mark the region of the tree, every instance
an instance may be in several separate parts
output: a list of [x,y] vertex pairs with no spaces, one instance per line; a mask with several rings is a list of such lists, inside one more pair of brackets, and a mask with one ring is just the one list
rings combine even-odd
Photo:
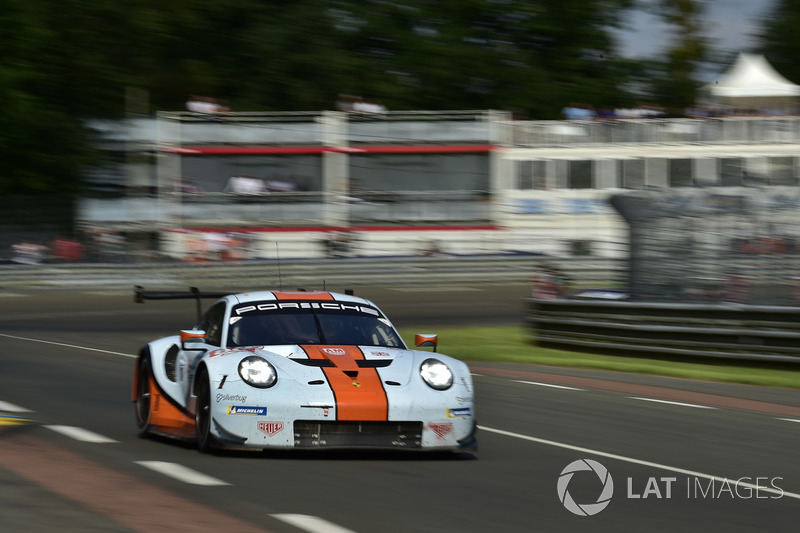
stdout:
[[620,13],[632,3],[628,0],[583,0],[566,2],[555,0],[491,2],[483,0],[465,0],[458,2],[351,2],[349,8],[338,13],[340,24],[349,35],[347,50],[364,66],[364,75],[350,81],[361,84],[360,92],[370,91],[393,109],[520,109],[537,118],[559,118],[562,106],[572,100],[595,104],[611,104],[620,99],[624,79],[620,77],[620,60],[615,57],[610,29],[620,23]]
[[697,69],[707,57],[709,50],[707,38],[703,34],[703,16],[706,6],[699,0],[658,0],[656,10],[673,29],[673,36],[663,61],[659,61],[660,69],[653,84],[653,93],[657,102],[678,114],[693,104],[698,84],[696,77]]
[[773,6],[761,23],[761,29],[756,36],[760,43],[759,52],[765,55],[772,65],[783,75],[788,79],[796,82],[800,81],[800,64],[797,63],[796,59],[800,53],[800,44],[797,40],[797,28],[800,23],[800,4],[791,0],[773,0]]
[[461,0],[402,0],[395,2],[372,0],[233,0],[224,3],[207,0],[121,0],[113,3],[82,0],[6,0],[0,15],[0,95],[5,103],[0,118],[0,192],[73,192],[79,185],[84,166],[92,162],[91,140],[82,124],[89,118],[121,118],[125,111],[125,88],[134,87],[147,91],[152,109],[182,110],[190,93],[226,99],[234,111],[331,109],[341,91],[378,99],[391,109],[517,109],[534,118],[559,118],[559,110],[570,101],[613,106],[626,99],[624,88],[630,65],[615,56],[611,32],[633,0]]

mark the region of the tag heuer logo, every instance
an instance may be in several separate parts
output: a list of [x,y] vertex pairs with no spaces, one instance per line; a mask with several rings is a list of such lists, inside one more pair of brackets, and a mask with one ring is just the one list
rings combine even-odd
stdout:
[[344,349],[340,348],[322,348],[323,352],[329,355],[346,355],[346,351]]
[[453,424],[448,422],[449,423],[434,423],[432,422],[427,425],[437,436],[440,439],[444,438],[445,436],[453,430]]
[[258,429],[269,436],[272,436],[278,433],[284,429],[284,422],[258,422]]

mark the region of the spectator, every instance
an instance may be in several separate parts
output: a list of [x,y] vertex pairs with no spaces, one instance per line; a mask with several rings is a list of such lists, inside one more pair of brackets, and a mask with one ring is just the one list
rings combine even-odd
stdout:
[[336,105],[337,110],[360,115],[382,115],[388,112],[387,108],[383,104],[378,101],[372,100],[365,100],[364,97],[344,94],[339,94],[337,98]]
[[82,261],[84,258],[84,247],[80,242],[63,238],[55,238],[51,244],[51,256],[55,261],[70,262]]
[[12,246],[13,255],[11,260],[13,263],[33,265],[43,264],[46,252],[46,247],[42,245],[27,241],[23,241]]
[[231,110],[226,106],[221,105],[215,98],[195,95],[190,95],[189,99],[186,104],[187,110],[195,113],[204,114],[215,114],[227,112]]
[[562,109],[562,114],[565,120],[592,120],[598,115],[591,106],[584,104],[577,104],[573,103]]
[[228,180],[223,192],[229,192],[244,195],[259,195],[267,193],[267,187],[263,179],[252,176],[231,176]]

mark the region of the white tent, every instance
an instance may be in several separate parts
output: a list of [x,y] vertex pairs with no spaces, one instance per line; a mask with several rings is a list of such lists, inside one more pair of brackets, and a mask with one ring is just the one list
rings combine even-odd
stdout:
[[736,61],[729,69],[714,82],[703,86],[700,90],[700,99],[702,103],[761,109],[767,108],[781,110],[794,109],[800,98],[800,85],[791,82],[778,73],[762,55],[740,53]]

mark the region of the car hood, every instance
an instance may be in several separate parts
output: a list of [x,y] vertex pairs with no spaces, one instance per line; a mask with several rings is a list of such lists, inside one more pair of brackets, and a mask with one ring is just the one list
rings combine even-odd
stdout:
[[424,360],[433,357],[447,363],[455,374],[463,372],[466,365],[445,355],[426,351],[384,347],[341,345],[271,345],[267,346],[241,347],[216,350],[209,353],[208,357],[216,359],[238,359],[248,355],[258,355],[270,361],[284,373],[292,375],[297,379],[305,379],[306,371],[315,368],[325,369],[327,375],[332,370],[336,370],[348,376],[353,377],[378,370],[384,380],[389,380],[398,385],[408,383],[413,374],[417,373],[420,365]]

